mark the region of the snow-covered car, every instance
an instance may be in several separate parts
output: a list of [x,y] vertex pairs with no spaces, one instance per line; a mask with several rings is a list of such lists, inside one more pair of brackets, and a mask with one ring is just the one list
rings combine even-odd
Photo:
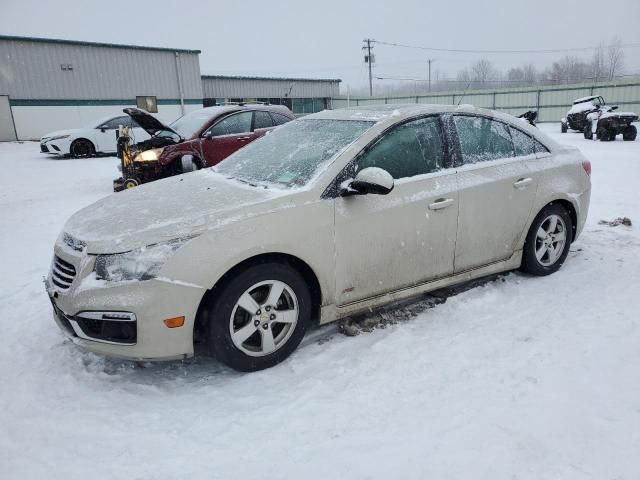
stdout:
[[607,105],[602,96],[589,96],[575,100],[566,117],[561,120],[561,132],[566,133],[568,129],[583,132],[585,139],[591,139],[596,138],[602,141],[613,141],[618,134],[622,134],[624,141],[632,141],[636,139],[638,129],[631,123],[638,120],[638,115],[632,112],[617,112],[618,107]]
[[57,324],[74,344],[104,355],[139,360],[182,359],[194,355],[194,343],[205,343],[218,360],[238,370],[253,371],[276,365],[296,349],[311,322],[325,323],[449,285],[516,268],[535,275],[548,275],[559,269],[567,257],[570,246],[584,226],[590,199],[590,163],[577,149],[557,144],[542,132],[511,115],[465,106],[422,105],[380,106],[350,110],[332,110],[309,115],[283,125],[228,157],[216,167],[164,179],[105,198],[71,216],[56,242],[51,270],[46,282]]
[[103,118],[90,124],[86,127],[52,132],[45,135],[40,139],[40,147],[42,153],[80,157],[87,157],[99,154],[112,154],[117,152],[117,133],[121,126],[130,128],[137,141],[142,141],[149,138],[149,134],[143,129],[128,115],[117,115]]

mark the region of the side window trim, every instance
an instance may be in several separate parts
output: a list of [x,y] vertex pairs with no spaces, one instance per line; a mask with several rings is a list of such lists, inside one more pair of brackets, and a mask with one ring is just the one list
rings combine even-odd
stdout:
[[[535,151],[535,144],[536,140],[533,136],[517,127],[508,123],[509,133],[511,138],[514,150],[514,154],[515,158],[519,158],[531,156],[535,156],[536,152]],[[516,150],[516,146],[512,132],[514,130],[528,137],[531,142],[532,153],[525,155],[518,155]]]
[[254,115],[254,111],[240,110],[238,111],[232,112],[218,119],[208,128],[203,132],[202,137],[207,136],[210,131],[215,128],[218,124],[227,119],[233,116],[238,115],[244,113],[251,113],[252,117],[251,122],[251,128],[250,132],[235,133],[219,135],[214,138],[223,137],[227,137],[235,135],[240,135],[249,133],[253,132]]
[[507,127],[512,146],[513,157],[510,158],[516,159],[515,152],[515,148],[510,132],[511,124],[500,119],[483,114],[462,112],[458,113],[446,113],[445,115],[449,117],[451,123],[448,128],[453,128],[451,132],[453,137],[455,137],[455,149],[458,157],[455,160],[456,168],[469,165],[478,165],[486,162],[469,163],[465,164],[463,160],[461,144],[453,117],[458,116],[465,117],[475,117],[484,118],[488,120],[497,122]]
[[[446,171],[455,168],[450,155],[451,148],[449,142],[449,137],[445,130],[444,116],[446,114],[436,113],[412,117],[390,126],[381,132],[356,154],[353,157],[327,186],[320,197],[323,199],[337,198],[338,185],[348,178],[352,178],[355,174],[354,170],[357,160],[374,146],[391,131],[407,123],[424,119],[435,117],[439,123],[443,148],[443,168],[438,171],[415,176],[416,177],[423,177],[426,175],[435,175],[451,173]],[[404,180],[409,180],[415,177],[408,177]]]

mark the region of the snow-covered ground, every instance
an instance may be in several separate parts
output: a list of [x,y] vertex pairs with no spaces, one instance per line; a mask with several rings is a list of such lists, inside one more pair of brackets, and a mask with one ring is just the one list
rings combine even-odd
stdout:
[[[341,336],[333,326],[314,333],[288,361],[267,371],[251,374],[234,373],[206,359],[141,367],[107,360],[67,345],[51,318],[51,308],[41,282],[48,269],[54,241],[66,218],[74,211],[111,192],[111,180],[116,174],[117,159],[59,160],[39,154],[37,143],[0,144],[0,423],[0,479],[245,479],[314,478],[533,479],[640,479],[640,142],[591,143],[578,134],[559,134],[559,124],[540,126],[561,140],[580,147],[593,163],[593,196],[588,225],[559,274],[537,279],[514,273],[454,297],[408,321],[352,337]],[[598,225],[598,220],[630,216],[633,227]]]

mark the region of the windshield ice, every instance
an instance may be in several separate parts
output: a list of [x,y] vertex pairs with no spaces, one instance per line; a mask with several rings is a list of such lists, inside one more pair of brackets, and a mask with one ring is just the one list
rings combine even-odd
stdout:
[[202,111],[194,111],[179,118],[169,125],[174,130],[181,136],[186,139],[191,138],[212,116],[210,112]]
[[286,187],[301,186],[305,185],[322,165],[359,137],[376,122],[368,121],[335,120],[323,119],[301,119],[283,125],[264,137],[246,146],[229,157],[215,168],[218,173],[249,182],[279,184]]

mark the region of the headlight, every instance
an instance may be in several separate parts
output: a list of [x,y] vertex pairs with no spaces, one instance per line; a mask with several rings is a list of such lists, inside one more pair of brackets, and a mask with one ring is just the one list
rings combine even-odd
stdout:
[[193,237],[189,237],[171,241],[166,243],[156,244],[144,247],[124,253],[107,255],[98,255],[95,262],[94,270],[98,279],[117,282],[131,280],[147,280],[155,277],[163,265],[174,252]]
[[69,135],[58,135],[60,136],[55,136],[47,139],[46,141],[50,141],[63,139],[68,138],[71,136]]
[[157,148],[155,149],[147,150],[142,152],[135,157],[133,161],[157,161],[164,148]]

